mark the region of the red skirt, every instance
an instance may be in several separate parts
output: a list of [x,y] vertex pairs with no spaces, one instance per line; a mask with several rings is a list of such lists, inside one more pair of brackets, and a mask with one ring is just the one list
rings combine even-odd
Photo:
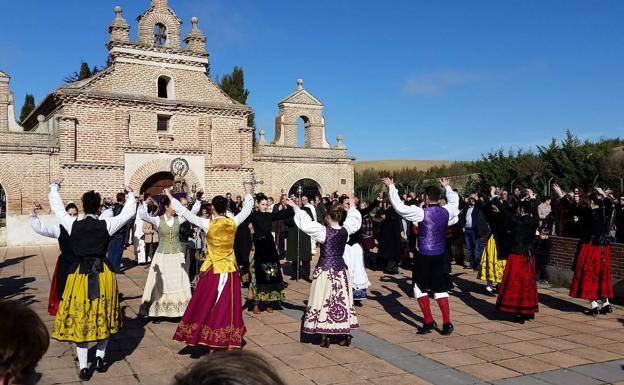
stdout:
[[609,245],[603,246],[592,245],[591,243],[585,243],[581,245],[574,270],[574,276],[571,283],[569,295],[573,297],[594,300],[601,298],[610,298],[614,297],[611,273],[611,248]]
[[242,314],[242,308],[240,278],[238,271],[227,273],[227,280],[219,297],[218,290],[220,275],[213,273],[212,266],[208,271],[201,273],[196,289],[182,318],[173,337],[174,340],[186,343],[188,345],[204,345],[215,348],[242,348],[243,337],[246,332]]
[[518,314],[526,314],[530,315],[539,311],[538,306],[538,298],[535,265],[535,258],[514,254],[509,254],[503,274],[496,305],[496,309],[500,311]]
[[52,281],[49,294],[48,308],[48,312],[50,316],[55,316],[59,308],[60,300],[57,295],[57,283],[58,263],[58,259],[57,261],[52,278]]

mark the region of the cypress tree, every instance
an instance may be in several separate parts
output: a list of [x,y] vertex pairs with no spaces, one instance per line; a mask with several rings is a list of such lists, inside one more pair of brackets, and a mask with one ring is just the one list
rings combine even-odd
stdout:
[[89,78],[101,70],[96,65],[91,70],[87,62],[82,61],[80,67],[79,71],[65,77],[64,80],[67,84],[68,83],[74,82]]
[[[231,74],[223,75],[219,83],[220,87],[233,99],[241,104],[245,104],[249,95],[249,90],[245,89],[244,78],[244,73],[242,67],[235,66]],[[255,127],[254,114],[250,114],[248,117],[248,127]]]
[[31,94],[26,94],[24,103],[21,109],[20,116],[20,122],[23,122],[28,116],[35,108],[35,103],[34,96]]

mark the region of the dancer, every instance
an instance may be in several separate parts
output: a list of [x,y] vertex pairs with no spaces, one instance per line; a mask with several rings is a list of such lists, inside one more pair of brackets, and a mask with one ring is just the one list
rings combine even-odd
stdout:
[[[157,204],[150,200],[140,205],[138,211],[138,215],[142,220],[151,224],[156,230],[158,234],[159,244],[153,257],[149,270],[143,293],[140,314],[144,316],[174,318],[183,316],[191,297],[191,290],[186,259],[181,247],[179,233],[181,224],[187,221],[184,217],[176,217],[169,197],[165,196],[162,200],[166,210],[161,217],[151,216],[147,213],[146,206]],[[201,206],[201,201],[197,199],[191,211],[194,214],[198,212]]]
[[392,178],[384,178],[382,182],[388,186],[390,202],[397,213],[407,220],[418,224],[419,231],[418,238],[419,249],[414,262],[413,276],[414,280],[414,294],[424,315],[423,327],[418,330],[418,334],[425,334],[437,328],[430,307],[430,302],[428,292],[432,292],[442,314],[443,322],[442,335],[449,335],[453,332],[454,328],[450,318],[450,310],[449,297],[447,292],[452,286],[447,264],[446,235],[449,224],[454,223],[459,213],[459,195],[450,188],[450,178],[440,178],[440,184],[445,190],[447,204],[441,207],[439,203],[440,197],[440,188],[432,186],[425,189],[424,201],[426,205],[424,209],[415,205],[407,207],[401,200]]
[[233,219],[226,216],[228,201],[224,196],[217,196],[212,199],[214,212],[211,220],[195,216],[172,197],[168,189],[164,191],[172,201],[174,211],[205,231],[208,248],[206,259],[200,269],[199,279],[193,296],[186,311],[175,332],[173,339],[191,345],[208,345],[211,352],[218,348],[232,349],[241,347],[246,329],[243,321],[240,282],[240,278],[233,250],[233,246],[236,229],[250,214],[253,207],[252,183],[244,183],[246,193],[242,210]]
[[[345,250],[343,257],[347,266],[353,293],[353,298],[355,306],[362,306],[362,301],[367,298],[367,290],[370,284],[365,268],[364,253],[362,245],[362,238],[363,226],[357,231],[350,235]],[[379,201],[375,200],[368,206],[365,201],[361,201],[357,209],[363,219],[367,216],[376,208]],[[344,211],[341,225],[346,220],[346,216],[349,208],[349,200],[341,198]]]
[[326,227],[315,221],[292,200],[288,200],[287,204],[295,210],[295,223],[299,228],[321,244],[320,251],[320,256],[314,272],[302,332],[309,334],[321,334],[321,347],[329,348],[330,344],[329,335],[343,335],[339,343],[342,346],[349,346],[352,337],[350,331],[359,327],[353,301],[353,294],[350,287],[349,276],[343,257],[348,236],[359,230],[361,226],[361,216],[355,206],[353,199],[349,199],[350,206],[343,227],[339,224],[344,210],[338,203],[327,210]]
[[514,314],[514,321],[521,323],[534,317],[535,313],[539,311],[535,263],[535,259],[532,248],[535,238],[536,230],[539,224],[535,195],[532,190],[526,188],[526,193],[520,194],[516,199],[516,205],[512,209],[513,215],[507,215],[506,224],[510,242],[510,249],[507,257],[496,305],[497,310]]
[[49,201],[52,209],[60,223],[68,233],[71,247],[76,260],[70,269],[58,311],[55,318],[51,337],[60,341],[69,341],[77,343],[77,353],[80,369],[80,379],[87,381],[90,377],[87,360],[88,342],[97,342],[96,359],[96,370],[101,372],[106,370],[104,359],[109,336],[118,333],[121,322],[121,313],[116,278],[106,257],[107,248],[110,237],[126,224],[137,213],[134,193],[130,187],[126,187],[127,199],[122,211],[116,216],[103,219],[97,217],[101,203],[101,195],[91,190],[82,195],[82,201],[85,218],[78,220],[66,212],[59,193],[59,182],[55,181],[50,186]]
[[508,242],[505,221],[507,217],[505,210],[507,209],[496,195],[496,188],[492,186],[490,192],[491,198],[484,206],[484,213],[491,232],[481,258],[481,262],[477,277],[479,279],[486,282],[486,292],[491,296],[496,296],[497,285],[501,283],[507,256],[507,250]]
[[[607,314],[613,312],[609,299],[614,296],[611,272],[611,249],[608,238],[609,228],[609,222],[613,208],[610,200],[602,189],[598,188],[589,195],[589,206],[579,210],[580,218],[579,218],[581,234],[579,250],[574,265],[574,275],[570,287],[569,296],[590,300],[590,309],[586,310],[585,314],[593,316],[599,314]],[[561,199],[564,205],[567,201],[565,194],[557,184],[552,186]],[[599,309],[598,299],[603,300]]]
[[[31,228],[38,234],[50,238],[54,238],[58,240],[59,248],[61,252],[56,262],[49,294],[48,309],[49,315],[55,316],[58,310],[69,272],[75,260],[72,251],[68,232],[62,225],[48,226],[39,219],[38,212],[42,207],[38,202],[34,202],[30,218]],[[68,203],[65,207],[65,211],[72,217],[77,217],[78,213],[78,207],[73,203]]]
[[259,314],[263,304],[266,308],[267,313],[272,313],[275,302],[277,304],[285,298],[283,292],[286,286],[283,280],[279,258],[275,241],[271,232],[274,221],[283,220],[294,217],[294,212],[291,208],[273,212],[268,210],[268,204],[267,197],[261,193],[256,196],[258,209],[252,212],[248,219],[254,230],[253,237],[254,250],[253,265],[249,267],[252,277],[249,290],[253,295],[254,302],[253,309],[253,314]]

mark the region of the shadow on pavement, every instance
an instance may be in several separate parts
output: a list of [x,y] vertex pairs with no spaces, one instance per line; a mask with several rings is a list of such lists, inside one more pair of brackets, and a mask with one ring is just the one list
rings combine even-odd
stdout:
[[30,277],[23,278],[19,276],[15,275],[8,277],[0,278],[0,299],[6,300],[11,299],[19,300],[28,305],[39,302],[34,294],[30,294],[28,291],[32,289],[27,285],[34,282],[36,278]]
[[[126,314],[128,307],[124,305],[121,310],[122,316],[122,326],[117,334],[111,337],[108,344],[106,357],[108,362],[109,367],[113,365],[117,362],[122,361],[136,350],[145,335],[145,328],[147,321],[141,318],[129,318]],[[90,353],[95,354],[95,350],[92,348]],[[95,358],[93,357],[93,363]]]

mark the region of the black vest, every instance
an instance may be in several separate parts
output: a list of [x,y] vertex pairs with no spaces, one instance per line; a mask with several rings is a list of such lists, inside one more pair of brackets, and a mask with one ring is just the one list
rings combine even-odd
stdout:
[[57,297],[61,300],[66,283],[68,274],[75,270],[76,264],[74,263],[76,260],[73,255],[73,251],[71,245],[70,236],[64,226],[60,225],[60,234],[58,240],[59,248],[61,252],[58,258],[56,282]]
[[73,255],[80,260],[92,257],[105,259],[108,247],[110,236],[107,229],[107,225],[105,221],[88,216],[83,219],[73,223],[71,235],[71,247],[73,251]]

